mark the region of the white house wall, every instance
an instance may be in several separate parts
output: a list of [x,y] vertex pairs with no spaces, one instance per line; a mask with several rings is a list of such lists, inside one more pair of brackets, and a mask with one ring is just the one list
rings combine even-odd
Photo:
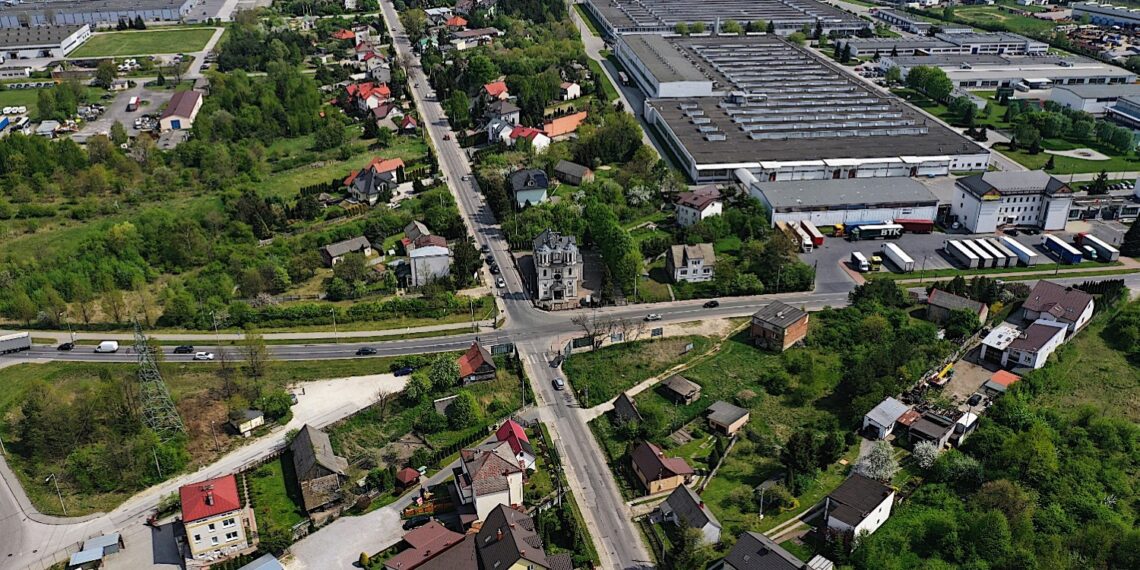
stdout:
[[906,208],[837,209],[824,209],[809,211],[785,212],[777,212],[770,215],[773,226],[778,222],[799,222],[805,220],[811,221],[815,226],[832,226],[837,224],[862,221],[897,219],[935,219],[937,215],[937,206],[929,206]]
[[856,538],[863,533],[870,534],[874,532],[886,522],[890,515],[894,498],[893,492],[879,505],[854,529]]

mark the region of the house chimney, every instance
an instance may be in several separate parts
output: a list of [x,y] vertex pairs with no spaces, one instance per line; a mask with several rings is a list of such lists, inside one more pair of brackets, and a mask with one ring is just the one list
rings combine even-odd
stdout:
[[496,530],[496,541],[501,541],[503,537],[503,533],[501,529]]
[[210,506],[214,505],[214,497],[212,491],[208,491],[206,495],[205,500],[206,504]]

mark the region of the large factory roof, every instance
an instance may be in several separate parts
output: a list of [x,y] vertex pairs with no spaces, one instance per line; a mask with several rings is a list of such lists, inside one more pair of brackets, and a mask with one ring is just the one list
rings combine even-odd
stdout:
[[722,21],[733,20],[742,23],[758,21],[781,23],[814,22],[818,19],[857,25],[861,23],[859,19],[836,8],[815,0],[719,0],[714,2],[687,0],[590,0],[594,7],[610,25],[617,29],[630,28],[670,28],[679,23],[703,22],[710,25],[715,23],[718,18]]
[[80,29],[82,25],[63,25],[59,26],[44,26],[13,28],[0,28],[0,48],[21,48],[37,46],[59,46],[62,42]]
[[753,185],[761,191],[769,204],[777,211],[809,210],[852,205],[871,207],[899,204],[904,205],[936,205],[939,199],[925,186],[910,177],[881,177],[832,180],[811,180],[768,182],[758,182]]

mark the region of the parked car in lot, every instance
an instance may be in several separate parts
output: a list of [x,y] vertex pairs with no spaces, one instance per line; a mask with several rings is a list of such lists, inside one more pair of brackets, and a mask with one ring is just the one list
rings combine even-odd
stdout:
[[552,381],[553,388],[556,390],[564,390],[565,386],[565,381],[560,377],[555,377]]
[[397,369],[393,372],[395,376],[408,376],[414,372],[415,368],[411,366],[405,366]]
[[662,317],[660,314],[652,313],[646,316],[644,320],[647,321],[658,321],[662,319]]
[[193,357],[194,360],[199,361],[214,360],[214,354],[210,352],[196,352]]
[[70,342],[66,342],[61,344],[57,347],[57,350],[62,351],[70,351],[74,349],[75,344]]
[[495,285],[499,288],[504,288],[505,286],[505,280],[500,276],[497,280]]
[[174,348],[173,353],[176,354],[190,354],[194,352],[194,347],[190,345],[181,345]]
[[982,394],[973,394],[967,401],[967,405],[972,407],[977,405],[981,402],[982,398]]
[[403,528],[405,530],[410,530],[418,528],[423,526],[427,524],[431,521],[430,517],[423,516],[410,519],[404,523]]
[[707,301],[703,306],[706,308],[714,308],[719,307],[719,301],[714,299],[714,300]]
[[359,356],[372,355],[377,354],[377,349],[370,347],[362,347],[357,350],[355,354]]

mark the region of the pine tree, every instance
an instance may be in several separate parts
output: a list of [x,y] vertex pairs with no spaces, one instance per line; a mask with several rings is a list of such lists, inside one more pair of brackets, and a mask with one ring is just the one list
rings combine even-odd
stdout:
[[852,49],[849,42],[845,43],[841,54],[840,61],[845,64],[851,61],[852,57]]
[[1055,156],[1051,155],[1050,156],[1044,167],[1044,170],[1050,171],[1054,169],[1055,165],[1054,157]]
[[1133,222],[1123,239],[1120,249],[1122,255],[1130,257],[1140,257],[1140,219],[1136,222]]

